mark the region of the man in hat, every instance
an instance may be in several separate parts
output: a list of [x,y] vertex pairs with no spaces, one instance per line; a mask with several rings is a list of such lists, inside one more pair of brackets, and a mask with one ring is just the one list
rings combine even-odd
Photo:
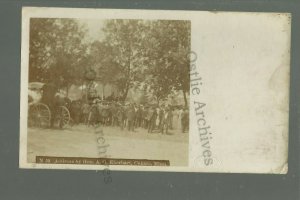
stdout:
[[181,119],[182,133],[185,133],[183,132],[188,131],[189,121],[189,112],[187,108],[185,107],[183,110],[182,114],[181,115]]
[[155,127],[156,121],[158,117],[158,111],[157,113],[155,107],[153,107],[149,109],[147,117],[148,121],[148,133],[152,133],[152,132]]
[[126,113],[127,113],[128,130],[129,131],[134,131],[134,126],[135,114],[135,110],[134,105],[129,105],[129,106]]
[[147,117],[147,115],[149,107],[147,106],[144,107],[143,105],[142,109],[141,113],[142,111],[142,119],[141,126],[144,128],[148,128]]
[[111,126],[115,126],[118,125],[118,105],[113,101],[111,105],[110,104],[111,118]]
[[118,124],[121,128],[122,131],[125,125],[126,125],[125,122],[126,119],[125,112],[123,105],[119,105],[117,110],[117,114]]
[[161,131],[161,133],[164,134],[164,130],[167,135],[168,133],[168,131],[169,127],[172,114],[171,109],[170,111],[169,107],[166,107],[163,112],[161,122],[161,127],[160,125]]

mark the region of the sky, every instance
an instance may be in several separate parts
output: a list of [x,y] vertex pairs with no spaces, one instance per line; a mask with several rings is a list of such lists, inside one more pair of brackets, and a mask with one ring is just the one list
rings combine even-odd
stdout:
[[104,34],[102,30],[102,29],[104,26],[105,20],[101,20],[87,19],[78,19],[79,23],[86,26],[88,30],[88,36],[87,34],[88,39],[93,41],[94,40],[102,40],[104,38]]

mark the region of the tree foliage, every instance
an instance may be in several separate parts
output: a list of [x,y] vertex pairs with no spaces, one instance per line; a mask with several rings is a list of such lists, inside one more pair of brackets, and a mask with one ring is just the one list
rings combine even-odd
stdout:
[[125,100],[130,89],[138,89],[145,93],[144,97],[145,102],[150,99],[158,103],[166,99],[175,91],[182,91],[187,105],[186,95],[189,91],[189,65],[190,39],[190,33],[191,25],[189,21],[175,20],[132,20],[126,19],[106,20],[103,30],[104,38],[95,41],[85,42],[84,39],[88,30],[74,19],[39,19],[33,18],[30,22],[30,63],[29,77],[30,81],[38,81],[45,82],[54,81],[61,77],[65,79],[65,85],[76,84],[82,79],[87,69],[93,68],[97,73],[97,77],[104,85],[109,84],[113,84],[117,86],[121,96]]
[[129,88],[140,86],[143,81],[143,87],[147,87],[147,92],[151,94],[158,101],[163,100],[174,90],[182,90],[185,95],[189,90],[189,61],[188,57],[190,50],[190,21],[184,21],[156,20],[151,21],[137,20],[109,20],[104,29],[106,36],[105,40],[106,46],[111,46],[111,62],[117,65],[122,75],[115,81],[123,93],[123,98],[126,98]]
[[143,20],[109,20],[106,24],[104,30],[106,37],[104,41],[106,46],[110,46],[111,62],[119,70],[118,77],[115,82],[122,94],[122,98],[125,100],[127,96],[129,89],[134,86],[137,82],[141,82],[143,79],[142,73],[143,67],[142,63],[143,59],[144,59],[142,55],[144,46],[142,46],[145,35],[144,35],[146,27]]
[[29,81],[36,81],[47,82],[51,81],[55,82],[59,77],[63,77],[66,85],[77,82],[82,76],[83,71],[82,68],[88,61],[86,53],[87,44],[84,44],[83,40],[86,30],[82,27],[73,19],[64,19],[48,18],[44,19],[36,18],[32,18],[30,21],[30,60]]
[[[173,90],[182,90],[184,96],[189,90],[189,57],[188,57],[190,50],[190,21],[178,21],[160,20],[158,21],[151,21],[149,28],[149,33],[145,42],[145,46],[148,46],[146,53],[147,61],[146,66],[148,64],[147,73],[152,75],[150,80],[149,78],[148,84],[153,88],[154,94],[158,100],[166,98]],[[185,103],[187,103],[185,95]]]

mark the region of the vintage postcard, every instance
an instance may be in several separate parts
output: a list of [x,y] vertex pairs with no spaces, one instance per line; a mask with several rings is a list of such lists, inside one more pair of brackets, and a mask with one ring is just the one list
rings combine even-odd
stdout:
[[291,15],[287,13],[261,13],[149,10],[92,9],[25,7],[22,11],[22,40],[20,122],[20,153],[19,164],[21,168],[68,169],[155,171],[201,172],[257,173],[287,173],[288,167],[289,85],[290,59]]

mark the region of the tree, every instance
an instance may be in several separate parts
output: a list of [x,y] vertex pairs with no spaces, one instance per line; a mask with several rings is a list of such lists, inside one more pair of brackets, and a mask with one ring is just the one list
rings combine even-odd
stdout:
[[146,73],[154,77],[149,82],[155,89],[155,96],[159,95],[160,97],[166,98],[170,94],[172,90],[181,90],[183,94],[185,105],[188,105],[186,94],[189,92],[189,68],[190,38],[190,21],[184,21],[156,20],[149,23],[147,35],[143,45],[149,48],[145,48],[144,55],[146,58],[143,64],[148,66]]
[[142,70],[142,61],[143,57],[141,56],[142,52],[142,48],[143,32],[145,32],[145,28],[144,21],[140,20],[108,20],[105,26],[104,31],[106,35],[105,42],[105,46],[110,47],[111,60],[110,61],[120,72],[118,77],[115,82],[119,89],[122,93],[122,99],[125,100],[127,96],[129,89],[133,86],[135,82],[140,81],[142,79],[140,71]]
[[97,80],[98,80],[102,83],[102,87],[103,93],[104,95],[105,86],[108,84],[117,84],[119,80],[122,76],[119,65],[114,61],[114,58],[112,52],[113,51],[112,47],[107,45],[106,43],[98,41],[94,41],[91,45],[90,57],[91,63],[92,68],[96,71],[97,75]]
[[128,90],[140,82],[147,84],[157,101],[164,99],[174,90],[181,90],[183,94],[186,106],[187,102],[186,93],[189,92],[189,60],[188,56],[190,51],[190,21],[168,20],[109,20],[104,29],[106,36],[105,40],[106,45],[111,47],[110,52],[112,59],[110,62],[117,65],[121,75],[117,80],[116,84],[123,93],[123,99],[127,97]]
[[86,29],[78,24],[77,20],[69,19],[43,18],[32,18],[30,21],[30,38],[29,81],[39,81],[43,82],[56,81],[62,77],[64,80],[64,85],[67,89],[71,84],[78,83],[82,75],[84,65],[87,61],[87,45],[82,41],[85,35]]

